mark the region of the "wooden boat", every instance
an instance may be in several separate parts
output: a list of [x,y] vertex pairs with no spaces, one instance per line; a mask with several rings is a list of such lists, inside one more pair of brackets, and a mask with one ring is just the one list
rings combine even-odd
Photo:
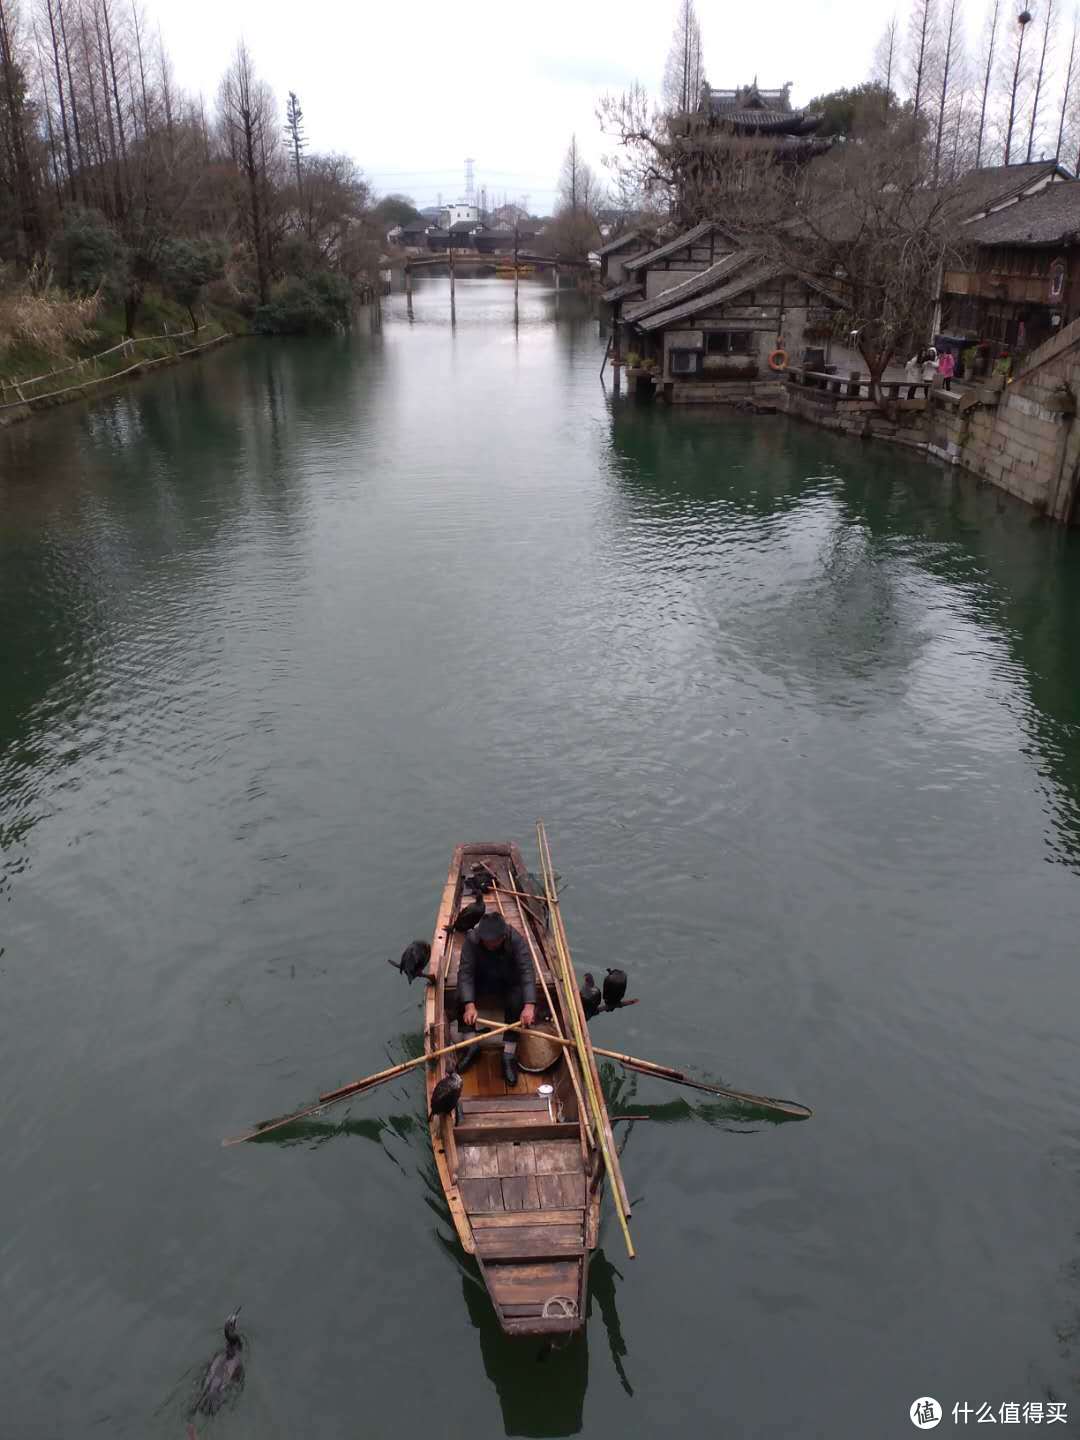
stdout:
[[[551,1043],[539,1062],[551,1061],[540,1074],[521,1069],[517,1087],[507,1087],[501,1071],[502,1034],[490,1037],[466,1072],[458,1116],[437,1116],[430,1124],[432,1147],[440,1181],[461,1245],[476,1259],[504,1333],[515,1336],[572,1333],[584,1325],[588,1260],[597,1240],[604,1166],[575,1049]],[[463,936],[447,929],[468,896],[462,883],[479,861],[493,873],[497,885],[483,897],[489,910],[497,910],[528,943],[537,973],[537,1025],[550,1015],[553,1031],[566,1037],[575,1034],[570,1006],[581,1006],[577,990],[565,993],[546,902],[514,843],[460,844],[454,851],[437,918],[425,1000],[425,1053],[429,1054],[456,1038],[450,1030],[458,1015],[457,976]],[[497,997],[476,996],[479,1015],[502,1023],[504,1011]],[[446,1074],[447,1057],[426,1066],[428,1110],[433,1086]],[[605,1108],[600,1115],[610,1138],[610,1122]],[[520,1060],[527,1062],[523,1035]],[[585,1063],[596,1069],[590,1051]]]

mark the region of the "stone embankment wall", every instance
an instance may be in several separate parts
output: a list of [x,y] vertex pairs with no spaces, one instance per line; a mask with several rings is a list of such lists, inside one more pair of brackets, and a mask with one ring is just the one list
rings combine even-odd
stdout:
[[928,452],[969,470],[1066,524],[1075,519],[1077,489],[1080,478],[1080,426],[1077,422],[1077,396],[1080,392],[1080,319],[1032,353],[1011,384],[1000,390],[972,390],[956,399],[935,392],[928,416]]

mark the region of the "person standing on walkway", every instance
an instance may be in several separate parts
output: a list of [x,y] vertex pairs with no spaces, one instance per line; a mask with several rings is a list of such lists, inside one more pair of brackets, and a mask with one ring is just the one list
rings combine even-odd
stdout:
[[955,358],[951,351],[946,350],[941,354],[938,364],[938,372],[942,379],[943,387],[946,391],[951,391],[951,383],[955,370]]

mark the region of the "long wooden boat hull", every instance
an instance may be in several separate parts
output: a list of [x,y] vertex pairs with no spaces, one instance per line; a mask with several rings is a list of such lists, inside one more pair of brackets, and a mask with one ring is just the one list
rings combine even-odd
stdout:
[[[436,1117],[430,1124],[432,1147],[441,1185],[462,1247],[475,1257],[504,1333],[517,1336],[563,1334],[583,1328],[586,1305],[588,1259],[597,1242],[603,1168],[570,1052],[561,1047],[552,1067],[538,1075],[521,1070],[517,1087],[507,1087],[501,1070],[502,1035],[491,1038],[465,1073],[459,1116]],[[454,851],[436,922],[425,1002],[425,1049],[429,1053],[459,1036],[450,1030],[458,1015],[457,974],[463,936],[447,929],[468,896],[461,884],[478,862],[495,875],[496,887],[484,897],[488,910],[497,910],[527,941],[535,963],[539,1015],[546,1015],[550,998],[551,1023],[564,1035],[573,1034],[546,918],[546,906],[514,843],[460,844]],[[504,1016],[498,997],[477,996],[479,1013],[501,1022]],[[426,1066],[428,1109],[434,1085],[446,1074],[446,1058]],[[550,1098],[538,1093],[544,1083],[555,1087]]]

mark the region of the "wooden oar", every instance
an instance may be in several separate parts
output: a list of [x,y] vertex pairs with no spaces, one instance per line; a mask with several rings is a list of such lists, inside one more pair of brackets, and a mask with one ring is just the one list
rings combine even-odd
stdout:
[[[262,1122],[248,1132],[222,1140],[223,1146],[230,1146],[261,1137],[273,1131],[315,1114],[327,1106],[347,1097],[361,1093],[387,1082],[415,1068],[451,1052],[464,1049],[476,1043],[476,1037],[472,1036],[351,1083],[338,1089],[321,1095],[317,1103],[294,1114]],[[520,1029],[520,1021],[507,1024],[491,1024],[490,1033]]]
[[[716,1096],[733,1100],[762,1109],[771,1109],[797,1119],[804,1119],[813,1116],[812,1109],[797,1102],[720,1087],[697,1080],[680,1071],[619,1052],[593,1045],[593,1053],[616,1061],[626,1067],[656,1078],[691,1087]],[[545,1033],[545,1038],[568,1047],[576,1047],[576,1041]],[[479,1019],[477,1023],[486,1027],[494,1026],[496,1022]]]
[[658,1078],[694,1088],[716,1096],[730,1099],[762,1109],[770,1109],[797,1119],[809,1118],[813,1113],[811,1108],[792,1101],[711,1085],[695,1079],[678,1070],[594,1045],[594,1053],[615,1060],[627,1068]]

